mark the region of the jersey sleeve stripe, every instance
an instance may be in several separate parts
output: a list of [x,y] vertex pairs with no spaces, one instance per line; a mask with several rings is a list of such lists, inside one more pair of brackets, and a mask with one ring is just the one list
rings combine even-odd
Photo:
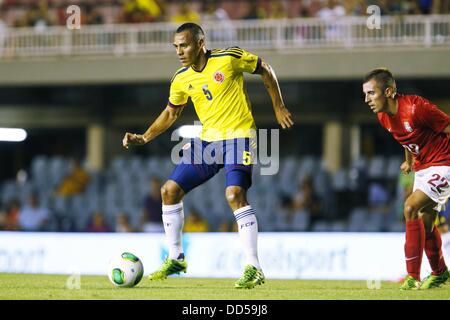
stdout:
[[187,106],[185,105],[187,104],[176,105],[171,103],[170,100],[169,100],[167,105],[173,108],[179,108]]
[[258,57],[258,59],[256,67],[252,74],[255,74],[256,73],[258,69],[261,65],[262,62],[260,57]]
[[225,53],[238,55],[241,56],[242,56],[243,52],[242,51],[234,50],[214,50],[213,49],[212,54],[225,54]]
[[239,55],[231,53],[221,53],[219,54],[211,54],[211,57],[229,56],[235,57],[235,58],[239,59],[243,56],[241,55]]
[[172,77],[171,82],[173,82],[173,81],[177,75],[186,71],[190,68],[188,67],[190,66],[186,67],[176,72],[174,76]]

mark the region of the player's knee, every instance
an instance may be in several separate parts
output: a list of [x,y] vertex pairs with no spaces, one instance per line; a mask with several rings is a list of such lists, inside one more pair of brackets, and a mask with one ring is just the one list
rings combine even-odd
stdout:
[[242,188],[234,187],[228,187],[226,190],[226,198],[229,204],[234,204],[242,202],[245,202],[245,194]]
[[412,202],[407,200],[405,203],[404,208],[404,216],[406,220],[410,220],[417,219],[418,217],[419,208]]
[[164,203],[167,204],[178,203],[181,199],[181,189],[175,184],[168,181],[161,188],[161,196]]

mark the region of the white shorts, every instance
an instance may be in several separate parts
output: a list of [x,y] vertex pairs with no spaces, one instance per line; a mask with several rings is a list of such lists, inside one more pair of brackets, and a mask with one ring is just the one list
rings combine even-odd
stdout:
[[433,209],[439,212],[445,209],[446,204],[450,196],[450,166],[433,166],[416,172],[414,182],[413,192],[418,189],[423,192],[437,204]]

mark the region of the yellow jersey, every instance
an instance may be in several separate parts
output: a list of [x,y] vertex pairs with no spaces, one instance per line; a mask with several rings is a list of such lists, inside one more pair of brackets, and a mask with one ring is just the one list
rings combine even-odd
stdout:
[[178,107],[185,106],[190,97],[200,121],[203,126],[200,138],[206,141],[215,141],[238,138],[253,138],[256,128],[251,108],[251,104],[244,86],[243,72],[254,73],[262,61],[259,57],[237,47],[233,47],[222,50],[214,49],[206,52],[207,61],[202,71],[197,71],[190,67],[181,68],[176,72],[171,81],[169,103],[170,107]]

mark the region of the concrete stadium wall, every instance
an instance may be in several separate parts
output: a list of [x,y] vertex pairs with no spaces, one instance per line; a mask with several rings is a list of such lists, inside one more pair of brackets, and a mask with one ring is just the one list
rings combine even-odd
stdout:
[[[397,77],[430,77],[437,78],[450,76],[450,48],[446,47],[396,47],[352,49],[289,50],[269,51],[252,50],[270,63],[275,68],[279,80],[315,80],[338,79],[360,79],[369,70],[376,67],[384,66],[392,69]],[[86,84],[119,83],[153,81],[169,81],[173,74],[180,66],[175,54],[162,55],[101,57],[82,57],[72,58],[68,57],[39,59],[15,60],[0,60],[0,85],[5,86],[56,84]],[[248,80],[253,81],[257,78],[249,76]]]

